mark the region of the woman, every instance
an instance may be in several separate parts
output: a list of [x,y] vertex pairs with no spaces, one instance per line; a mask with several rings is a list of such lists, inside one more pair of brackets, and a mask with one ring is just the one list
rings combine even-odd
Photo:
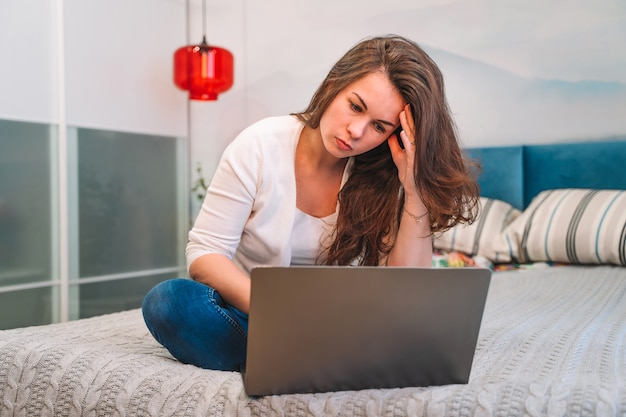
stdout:
[[250,300],[250,270],[257,265],[327,264],[331,265],[432,266],[432,234],[444,231],[460,222],[472,222],[478,198],[478,188],[469,166],[464,162],[446,102],[442,76],[436,65],[416,43],[397,35],[364,40],[349,51],[333,67],[303,112],[287,116],[267,118],[245,129],[225,150],[189,238],[186,252],[191,280],[179,279],[162,282],[148,293],[143,304],[144,319],[153,336],[180,361],[211,369],[238,370],[245,362],[248,307]]

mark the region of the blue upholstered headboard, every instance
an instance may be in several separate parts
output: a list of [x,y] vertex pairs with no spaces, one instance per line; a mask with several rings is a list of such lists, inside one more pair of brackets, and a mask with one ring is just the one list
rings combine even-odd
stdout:
[[544,190],[564,188],[626,189],[626,137],[608,141],[597,141],[543,145],[525,145],[500,147],[468,148],[467,152],[469,156],[479,160],[483,166],[479,181],[482,196],[506,201],[519,209],[525,208],[536,194]]

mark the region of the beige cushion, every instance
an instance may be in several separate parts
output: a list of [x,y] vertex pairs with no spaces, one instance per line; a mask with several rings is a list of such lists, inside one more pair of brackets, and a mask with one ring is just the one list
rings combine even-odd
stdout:
[[555,189],[543,192],[537,195],[523,213],[508,226],[504,233],[506,239],[512,243],[513,257],[521,263],[543,261],[551,261],[575,264],[605,264],[626,265],[626,190]]
[[503,201],[481,197],[480,202],[481,207],[477,219],[471,225],[461,224],[454,227],[434,239],[434,247],[441,250],[462,252],[471,255],[480,255],[495,263],[511,262],[511,255],[514,251],[502,233],[508,224],[521,214],[520,210]]

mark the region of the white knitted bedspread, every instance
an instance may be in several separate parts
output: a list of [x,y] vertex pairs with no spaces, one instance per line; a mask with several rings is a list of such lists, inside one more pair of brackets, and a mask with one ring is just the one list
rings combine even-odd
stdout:
[[0,331],[0,416],[394,416],[626,416],[626,267],[558,267],[520,272],[497,272],[493,277],[469,384],[437,387],[355,391],[318,394],[274,396],[253,399],[244,395],[241,374],[204,370],[177,362],[153,340],[143,323],[139,309],[67,323]]

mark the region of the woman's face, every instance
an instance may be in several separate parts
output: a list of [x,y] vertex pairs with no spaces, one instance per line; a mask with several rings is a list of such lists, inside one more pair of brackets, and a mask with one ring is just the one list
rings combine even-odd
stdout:
[[320,122],[320,131],[325,148],[329,153],[338,158],[343,158],[362,154],[378,146],[392,134],[396,127],[400,125],[399,116],[404,107],[403,98],[383,72],[375,72],[367,75],[349,85],[336,96],[322,116]]

